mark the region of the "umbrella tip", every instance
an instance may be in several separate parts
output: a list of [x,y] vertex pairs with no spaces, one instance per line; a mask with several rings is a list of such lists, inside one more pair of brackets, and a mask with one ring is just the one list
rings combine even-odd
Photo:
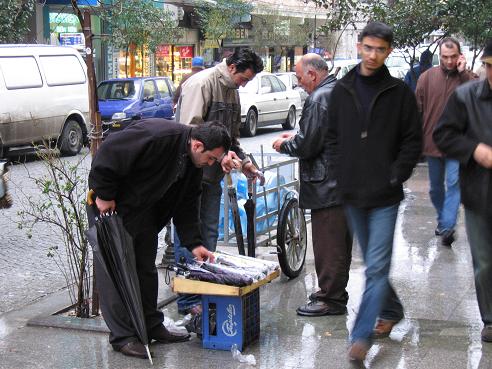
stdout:
[[149,347],[148,345],[145,345],[145,347],[149,361],[150,361],[151,365],[153,365],[153,362],[152,357],[150,352]]

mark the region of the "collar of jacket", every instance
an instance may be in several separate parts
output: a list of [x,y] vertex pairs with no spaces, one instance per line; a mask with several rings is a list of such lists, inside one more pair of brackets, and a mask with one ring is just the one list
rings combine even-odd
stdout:
[[313,92],[325,85],[330,84],[336,81],[336,78],[332,75],[328,75],[325,79],[320,82],[313,91]]
[[479,98],[484,100],[491,99],[492,97],[492,90],[488,81],[488,79],[485,79],[479,86],[477,90],[477,93]]
[[237,86],[233,81],[230,75],[227,65],[225,61],[223,61],[215,67],[217,72],[218,72],[219,78],[220,83],[221,83],[228,88],[233,89],[237,89],[238,87]]
[[[378,93],[383,90],[396,86],[396,82],[389,72],[388,68],[384,64],[381,68],[382,78],[378,85]],[[360,64],[353,68],[341,79],[337,83],[345,88],[350,91],[353,91],[354,87],[357,70]]]

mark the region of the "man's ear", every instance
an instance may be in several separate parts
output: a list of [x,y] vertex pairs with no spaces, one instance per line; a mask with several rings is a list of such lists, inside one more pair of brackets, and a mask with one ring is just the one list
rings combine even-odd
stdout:
[[235,74],[236,70],[236,66],[235,64],[231,64],[227,66],[228,70],[230,74]]
[[200,153],[204,151],[204,146],[202,142],[198,140],[193,140],[192,145],[192,151]]

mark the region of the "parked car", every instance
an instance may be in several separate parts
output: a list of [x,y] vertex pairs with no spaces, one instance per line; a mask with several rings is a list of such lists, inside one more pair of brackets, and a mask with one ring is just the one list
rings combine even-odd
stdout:
[[106,133],[119,130],[125,129],[133,119],[156,117],[168,119],[174,119],[173,104],[172,100],[175,90],[173,82],[167,77],[141,77],[137,78],[131,78],[113,79],[102,81],[98,86],[97,90],[99,105],[103,127]]
[[301,109],[301,100],[299,92],[291,89],[287,89],[286,85],[277,77],[271,73],[261,72],[244,87],[240,87],[239,91],[241,106],[241,121],[242,119],[241,132],[242,135],[251,137],[256,135],[257,128],[271,125],[282,124],[284,129],[291,129],[295,128],[297,121],[297,116]]
[[406,73],[410,70],[410,66],[402,55],[398,55],[393,52],[393,53],[389,55],[385,62],[386,65],[391,75],[396,78],[404,80]]
[[361,61],[358,59],[338,59],[334,61],[328,61],[328,64],[329,68],[332,67],[331,71],[330,69],[330,74],[334,75],[337,79],[340,79],[359,63]]
[[87,142],[89,114],[88,87],[86,65],[78,51],[71,47],[63,47],[44,45],[0,45],[0,156],[6,156],[10,149],[26,148],[31,151],[35,145],[55,141],[62,154],[67,155],[76,155]]
[[301,99],[301,106],[303,106],[305,101],[308,96],[308,94],[303,88],[299,86],[298,80],[295,73],[293,72],[284,72],[280,73],[276,73],[275,75],[286,85],[287,89],[292,89],[299,92]]

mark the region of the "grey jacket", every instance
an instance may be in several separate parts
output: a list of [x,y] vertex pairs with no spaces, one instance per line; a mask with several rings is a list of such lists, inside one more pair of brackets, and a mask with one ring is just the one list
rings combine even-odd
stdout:
[[[223,62],[214,67],[193,75],[182,85],[182,89],[178,104],[176,115],[176,121],[185,124],[199,124],[206,121],[218,120],[224,124],[229,130],[232,140],[231,150],[235,151],[241,159],[245,159],[245,154],[240,147],[238,140],[241,121],[241,112],[239,96],[236,84],[230,78],[226,63]],[[204,168],[203,181],[210,183],[219,183],[223,176],[223,172],[219,163],[215,163],[212,167],[208,167]]]
[[336,82],[336,77],[328,76],[307,98],[304,105],[300,122],[300,131],[291,139],[283,142],[280,148],[281,152],[300,159],[300,207],[307,209],[320,209],[335,206],[340,204],[335,186],[334,174],[331,169],[332,163],[327,147],[326,136],[328,121],[328,111],[331,92]]

